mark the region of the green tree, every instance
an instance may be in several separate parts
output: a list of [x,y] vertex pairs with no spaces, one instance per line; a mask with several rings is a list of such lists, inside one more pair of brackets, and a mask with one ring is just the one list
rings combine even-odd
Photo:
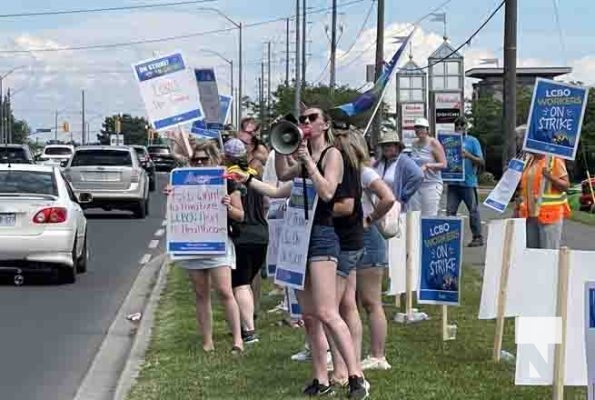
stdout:
[[[301,102],[308,106],[317,106],[327,111],[334,107],[350,102],[362,93],[354,89],[347,86],[336,87],[333,92],[329,86],[320,84],[316,86],[308,85],[301,90]],[[280,85],[273,94],[272,119],[290,113],[294,113],[294,103],[295,89],[291,86]],[[359,128],[365,128],[370,118],[372,112],[370,111],[352,118],[348,121]]]
[[[503,105],[501,101],[489,96],[485,96],[473,100],[468,115],[472,126],[471,130],[472,134],[478,138],[482,146],[484,152],[486,164],[485,170],[491,173],[498,177],[502,175],[503,159],[503,154],[505,143],[505,135],[503,125]],[[517,105],[516,126],[526,124],[529,112],[532,95],[531,91],[524,88],[519,88],[517,95]]]
[[587,176],[586,170],[588,169],[592,177],[595,171],[595,88],[591,87],[589,90],[588,98],[581,133],[581,137],[575,162],[569,164],[570,174],[576,182],[585,179]]
[[147,129],[149,125],[148,121],[143,117],[132,116],[129,114],[124,114],[122,115],[115,115],[106,117],[102,126],[101,133],[97,135],[98,141],[102,144],[110,144],[110,139],[109,138],[110,134],[115,134],[115,122],[118,117],[120,121],[121,131],[124,137],[124,141],[126,145],[143,145],[147,143],[148,136]]

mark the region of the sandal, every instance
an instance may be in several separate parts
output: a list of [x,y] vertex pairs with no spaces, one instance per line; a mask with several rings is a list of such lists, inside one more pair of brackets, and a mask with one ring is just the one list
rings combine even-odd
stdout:
[[232,353],[230,354],[237,355],[241,354],[245,351],[243,349],[238,346],[233,346],[230,352]]

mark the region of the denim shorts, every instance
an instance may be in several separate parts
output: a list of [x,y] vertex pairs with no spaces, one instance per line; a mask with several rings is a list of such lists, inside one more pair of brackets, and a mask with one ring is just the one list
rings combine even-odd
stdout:
[[357,265],[358,270],[359,269],[374,267],[388,267],[388,251],[387,242],[381,234],[376,225],[373,225],[364,231],[363,239],[364,243],[364,253]]
[[364,253],[364,248],[357,250],[352,250],[340,251],[338,259],[337,274],[338,275],[346,279],[352,271],[356,268]]
[[339,240],[336,234],[333,226],[317,225],[313,225],[310,237],[308,253],[308,262],[323,261],[332,261],[336,263],[338,262],[339,252]]

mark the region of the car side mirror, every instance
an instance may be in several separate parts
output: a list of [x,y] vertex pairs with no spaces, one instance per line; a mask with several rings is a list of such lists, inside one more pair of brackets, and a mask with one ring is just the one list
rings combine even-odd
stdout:
[[60,162],[60,166],[63,168],[65,168],[68,164],[68,160],[64,160]]
[[79,203],[84,204],[92,203],[93,197],[91,193],[83,192],[84,193],[80,193],[78,196]]

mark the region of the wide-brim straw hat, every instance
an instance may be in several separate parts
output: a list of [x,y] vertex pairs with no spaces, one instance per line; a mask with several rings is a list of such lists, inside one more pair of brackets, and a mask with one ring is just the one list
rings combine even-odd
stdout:
[[389,132],[384,132],[379,141],[378,142],[379,145],[392,143],[399,144],[401,143],[398,133],[394,131],[387,131]]

